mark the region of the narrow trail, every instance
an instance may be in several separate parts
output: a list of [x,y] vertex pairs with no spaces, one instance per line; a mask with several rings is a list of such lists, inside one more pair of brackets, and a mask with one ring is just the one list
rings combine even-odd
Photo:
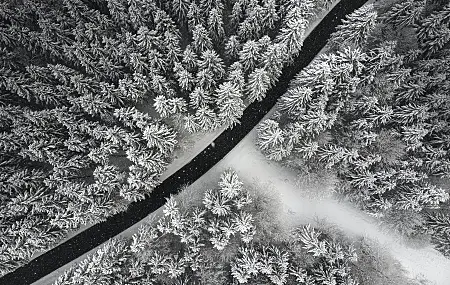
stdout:
[[244,139],[219,163],[218,168],[232,168],[236,170],[239,176],[248,181],[256,181],[260,184],[267,185],[276,190],[283,206],[282,215],[289,226],[295,226],[307,223],[311,223],[318,218],[334,224],[340,229],[353,236],[364,237],[377,243],[386,249],[404,268],[410,278],[419,278],[428,280],[432,285],[450,285],[450,261],[430,246],[416,249],[407,245],[400,236],[386,230],[377,225],[376,220],[350,205],[329,198],[323,199],[309,199],[295,184],[298,177],[294,171],[283,167],[276,163],[267,160],[254,143],[256,132],[254,130]]

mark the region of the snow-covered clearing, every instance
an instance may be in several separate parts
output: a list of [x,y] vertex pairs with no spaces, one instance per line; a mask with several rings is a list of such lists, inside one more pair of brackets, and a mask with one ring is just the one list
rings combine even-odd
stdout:
[[[312,223],[318,219],[327,221],[350,235],[364,237],[377,243],[388,250],[391,254],[405,269],[409,277],[429,280],[429,284],[450,285],[450,261],[430,246],[422,248],[412,248],[398,235],[380,227],[374,219],[350,205],[329,198],[321,199],[312,199],[304,192],[296,186],[297,176],[293,170],[283,167],[276,163],[267,160],[254,143],[256,133],[254,130],[235,147],[216,167],[223,169],[231,167],[243,178],[248,181],[256,181],[260,184],[269,185],[278,192],[277,195],[281,200],[283,206],[282,213],[285,224],[293,227],[306,223]],[[318,192],[324,189],[317,189]]]

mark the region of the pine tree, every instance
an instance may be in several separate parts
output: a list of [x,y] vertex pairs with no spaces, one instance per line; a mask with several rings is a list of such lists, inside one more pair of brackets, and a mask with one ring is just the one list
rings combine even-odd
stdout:
[[425,207],[434,208],[438,207],[440,203],[446,202],[449,198],[449,194],[444,190],[433,185],[425,184],[420,184],[418,185],[413,185],[409,187],[406,186],[402,187],[396,202],[394,206],[405,210],[410,209],[418,212],[425,208]]
[[193,86],[194,86],[195,82],[194,76],[188,71],[179,63],[176,63],[174,68],[175,74],[176,72],[175,77],[176,76],[178,81],[178,85],[185,91],[191,91]]
[[447,26],[450,21],[450,5],[448,4],[440,10],[434,12],[429,16],[421,21],[417,30],[417,36],[423,46],[427,52],[433,53],[442,48],[450,39],[450,34],[449,30]]
[[265,152],[270,159],[279,160],[289,155],[292,148],[285,144],[286,139],[285,135],[277,122],[273,120],[269,119],[264,121],[259,125],[257,130],[258,134],[258,139],[257,143],[260,148]]
[[417,23],[418,20],[420,19],[424,12],[425,6],[425,1],[414,1],[411,0],[395,4],[390,10],[383,14],[381,18],[388,23],[390,23],[393,25],[403,27],[410,26]]
[[196,26],[199,25],[203,25],[205,24],[203,20],[202,14],[202,10],[200,8],[195,2],[191,2],[187,15],[188,21],[188,27],[190,32],[192,32],[194,31]]
[[377,13],[374,8],[374,4],[368,4],[370,5],[365,5],[354,12],[347,16],[342,25],[338,26],[337,30],[332,36],[330,40],[334,47],[345,46],[361,46],[365,41],[375,27],[377,23]]
[[196,121],[195,116],[190,114],[188,114],[182,117],[183,124],[182,122],[182,128],[188,132],[189,133],[195,133],[199,131],[200,130],[200,126],[199,125]]
[[243,70],[242,65],[238,62],[236,62],[229,66],[229,67],[227,80],[231,82],[233,84],[238,87],[238,89],[242,92],[244,91],[245,83],[244,73]]
[[190,1],[186,0],[172,0],[171,3],[171,5],[168,5],[174,14],[176,15],[180,22],[184,22],[188,15],[189,10],[191,3]]
[[276,23],[278,22],[280,18],[277,9],[278,8],[277,1],[273,0],[269,0],[264,3],[263,10],[262,15],[263,13],[263,22],[262,22],[267,28],[272,29],[274,28]]
[[202,131],[211,131],[213,130],[220,125],[223,125],[219,121],[219,119],[215,112],[210,108],[207,106],[203,106],[199,108],[198,108],[195,114],[195,118]]
[[207,49],[209,50],[206,50],[202,53],[198,63],[199,70],[203,71],[207,71],[214,75],[212,80],[217,81],[221,79],[225,76],[225,66],[222,59],[220,57],[214,50]]
[[225,45],[225,54],[231,59],[238,57],[240,51],[242,47],[241,48],[241,43],[236,35],[231,35],[228,39]]
[[189,105],[195,109],[198,109],[209,104],[213,102],[213,98],[209,95],[207,91],[200,87],[196,87],[189,95],[190,101],[189,100]]
[[242,115],[245,108],[242,98],[242,94],[236,86],[230,82],[225,82],[220,85],[216,90],[217,96],[217,103],[216,103],[219,108],[219,119],[221,123],[226,126],[231,127],[235,124],[239,123],[239,119]]
[[427,232],[431,235],[432,243],[435,245],[436,249],[443,253],[446,256],[450,256],[450,218],[447,214],[439,213],[433,213],[426,216],[427,218]]
[[118,0],[108,0],[107,2],[107,6],[111,15],[115,21],[122,25],[126,27],[129,21],[127,13],[127,8],[125,3],[124,2],[126,1]]
[[176,136],[175,132],[165,125],[161,124],[152,124],[148,126],[143,130],[143,136],[147,141],[148,148],[157,147],[160,153],[164,155],[169,155],[173,150],[177,143]]
[[259,257],[259,253],[252,248],[243,247],[239,249],[240,256],[235,262],[232,266],[231,270],[231,274],[240,284],[247,283],[249,279],[253,277],[253,276],[257,276],[258,272],[259,263],[258,261]]
[[205,194],[203,198],[203,205],[215,215],[219,217],[226,216],[228,216],[231,212],[231,206],[230,199],[227,198],[220,193],[212,190],[208,190]]
[[287,59],[287,49],[285,45],[277,43],[268,46],[265,52],[262,57],[262,65],[264,69],[268,72],[269,77],[271,86],[275,84],[279,79],[282,73],[282,69]]
[[207,50],[211,50],[212,48],[212,41],[208,34],[207,30],[200,24],[199,24],[195,26],[193,30],[192,43],[191,42],[192,47],[197,53],[201,53]]
[[168,117],[174,114],[180,113],[184,113],[186,111],[186,107],[187,105],[183,98],[167,98],[162,95],[159,95],[161,96],[157,96],[154,100],[154,104],[153,105],[158,113],[162,118]]
[[208,18],[207,25],[209,28],[209,32],[210,36],[214,41],[216,43],[221,43],[225,35],[224,26],[223,19],[222,21],[223,16],[221,10],[216,9],[218,8],[214,8],[210,10]]
[[256,41],[250,40],[245,43],[239,53],[239,61],[242,65],[245,72],[249,71],[250,72],[254,69],[259,60],[260,56],[260,47],[259,45]]
[[289,59],[297,55],[303,45],[304,34],[308,24],[308,20],[302,15],[302,11],[300,7],[295,7],[289,11],[282,26],[279,33],[276,38],[276,42],[283,44],[286,48],[288,53]]
[[307,104],[311,101],[313,93],[311,89],[307,87],[303,87],[299,86],[300,87],[291,88],[281,97],[278,103],[279,109],[283,111],[287,111],[288,115],[293,118],[297,117],[306,111]]
[[202,69],[197,72],[196,77],[197,87],[209,91],[207,92],[213,91],[216,86],[217,82],[214,78],[214,74],[212,70],[208,69]]
[[423,144],[423,138],[429,133],[429,129],[424,126],[426,125],[420,124],[418,125],[414,125],[410,127],[406,126],[402,127],[401,133],[402,135],[402,139],[406,142],[407,146],[406,145],[406,150],[415,150],[420,148]]
[[218,184],[221,188],[220,191],[223,196],[229,199],[232,199],[236,197],[242,192],[243,188],[243,182],[240,181],[237,175],[234,171],[228,170],[221,174],[220,180]]
[[247,88],[248,98],[249,102],[252,102],[256,100],[261,101],[265,96],[270,87],[270,79],[268,74],[267,71],[261,68],[256,68],[249,76]]
[[247,5],[245,12],[245,16],[242,22],[238,24],[237,30],[237,34],[239,38],[245,41],[261,37],[262,33],[264,32],[263,28],[263,7],[258,4],[257,1],[251,1],[251,4]]

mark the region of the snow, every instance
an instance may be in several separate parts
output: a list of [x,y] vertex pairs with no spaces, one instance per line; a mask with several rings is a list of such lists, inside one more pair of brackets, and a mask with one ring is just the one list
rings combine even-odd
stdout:
[[[178,148],[174,151],[174,158],[168,166],[166,170],[161,176],[161,181],[172,175],[190,161],[204,149],[211,144],[214,148],[214,140],[227,128],[221,127],[212,132],[204,133],[186,134],[180,137],[180,144]],[[327,12],[323,12],[314,20],[310,22],[308,27],[305,32],[304,37],[306,38],[325,16],[326,16]],[[339,0],[335,0],[329,7],[328,11],[331,11],[339,2]],[[151,111],[151,108],[145,108],[146,111]],[[248,106],[248,103],[245,104]]]
[[[381,228],[374,219],[351,206],[328,198],[312,198],[308,191],[315,190],[321,193],[331,191],[331,189],[308,189],[307,183],[301,183],[303,188],[299,188],[297,174],[290,169],[285,168],[274,162],[268,161],[260,152],[254,144],[255,132],[254,130],[243,140],[220,162],[194,183],[187,188],[182,195],[188,195],[189,192],[217,181],[220,174],[226,169],[231,167],[236,170],[242,180],[260,185],[264,185],[277,191],[274,196],[279,198],[282,206],[280,210],[286,227],[293,227],[306,223],[313,223],[318,219],[325,219],[329,222],[335,224],[349,235],[364,237],[372,240],[387,248],[395,259],[402,265],[412,278],[421,277],[429,280],[431,285],[450,285],[450,261],[429,246],[417,249],[412,248],[405,244],[402,238]],[[223,132],[224,128],[220,128],[210,133],[198,133],[181,137],[180,146],[175,152],[173,160],[161,177],[162,181],[170,176],[190,161],[208,145],[214,146],[214,140]],[[98,247],[33,283],[33,285],[50,285],[67,269],[84,259],[87,255],[96,251]],[[132,235],[145,222],[152,217],[158,217],[161,213],[162,207],[155,212],[118,235],[123,237]],[[305,35],[308,35],[324,15],[321,15],[318,19],[311,23]],[[331,9],[340,1],[335,1]],[[273,113],[273,109],[266,117]]]
[[[376,220],[368,215],[348,204],[329,198],[314,199],[296,186],[298,177],[296,173],[292,170],[281,166],[275,162],[268,161],[258,149],[254,142],[257,133],[253,130],[250,134],[235,147],[215,168],[225,169],[230,167],[237,171],[239,176],[247,181],[256,181],[260,184],[269,185],[276,190],[283,206],[282,215],[285,226],[295,227],[307,223],[313,223],[318,219],[333,224],[349,235],[361,237],[372,240],[388,250],[392,256],[403,266],[410,278],[427,279],[432,285],[450,285],[450,261],[429,245],[422,248],[414,248],[406,244],[402,237],[379,226]],[[318,192],[323,192],[323,189],[317,189]]]
[[[254,143],[257,131],[253,130],[223,159],[198,180],[183,191],[181,200],[185,200],[198,189],[205,189],[218,181],[221,172],[229,168],[233,168],[246,185],[253,183],[257,184],[257,189],[261,185],[276,192],[273,197],[280,199],[280,216],[285,228],[292,228],[306,223],[314,224],[319,219],[335,225],[350,236],[363,237],[377,243],[384,248],[400,263],[407,273],[408,277],[427,280],[429,285],[449,285],[450,275],[450,260],[429,246],[421,248],[414,248],[409,245],[399,236],[381,227],[375,219],[357,209],[353,206],[322,195],[318,197],[311,197],[309,191],[298,187],[298,174],[293,170],[282,166],[278,163],[267,160]],[[32,285],[50,285],[60,275],[71,266],[85,258],[87,254],[64,266],[36,282]],[[148,217],[124,231],[119,236],[131,236],[139,227],[143,223],[161,215],[162,207]],[[331,189],[315,189],[319,192],[331,191]],[[90,251],[94,252],[97,248]]]
[[225,129],[225,127],[221,127],[216,130],[212,132],[206,133],[201,133],[189,134],[181,138],[179,147],[175,150],[173,155],[173,159],[165,171],[161,176],[161,181],[166,179],[192,160],[196,156],[204,149],[214,141]]

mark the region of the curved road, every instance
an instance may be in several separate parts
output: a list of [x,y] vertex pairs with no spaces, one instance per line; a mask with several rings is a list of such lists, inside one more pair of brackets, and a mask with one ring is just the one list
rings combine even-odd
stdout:
[[186,165],[162,182],[147,199],[131,204],[127,211],[108,218],[105,222],[94,225],[63,243],[32,260],[27,264],[0,278],[0,284],[11,285],[31,284],[41,278],[104,242],[118,234],[142,219],[155,210],[164,205],[166,197],[177,192],[179,186],[192,183],[199,178],[218,162],[242,140],[258,123],[275,104],[277,100],[286,90],[290,81],[300,70],[308,65],[325,45],[332,32],[345,16],[363,5],[367,0],[341,0],[316,27],[305,40],[302,50],[292,66],[283,69],[282,78],[268,93],[265,99],[260,102],[255,102],[246,108],[241,119],[241,124],[226,130],[210,145]]

